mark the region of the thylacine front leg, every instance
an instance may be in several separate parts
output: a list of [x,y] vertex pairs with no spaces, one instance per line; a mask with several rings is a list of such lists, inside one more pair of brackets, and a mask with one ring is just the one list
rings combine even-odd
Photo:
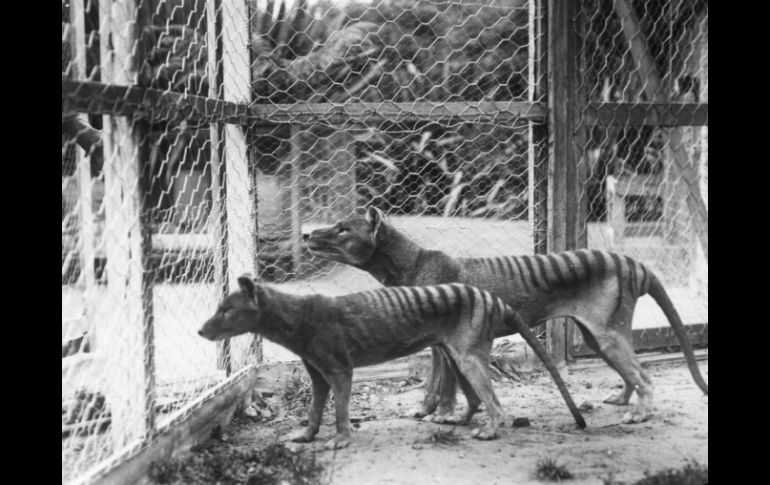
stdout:
[[325,448],[330,449],[337,449],[347,447],[351,441],[351,436],[349,410],[349,405],[352,382],[352,365],[350,368],[336,369],[330,372],[329,376],[335,403],[336,436],[325,444]]
[[286,435],[286,439],[297,442],[308,442],[313,440],[319,430],[326,401],[327,401],[330,389],[330,385],[319,371],[303,358],[303,363],[309,374],[311,379],[312,391],[312,400],[308,415],[308,422],[307,426],[296,430]]

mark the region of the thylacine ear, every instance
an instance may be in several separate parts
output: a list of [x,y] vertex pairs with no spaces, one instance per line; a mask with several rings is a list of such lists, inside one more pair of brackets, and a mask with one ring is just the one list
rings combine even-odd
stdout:
[[240,290],[248,296],[252,300],[256,300],[256,293],[255,286],[254,282],[249,274],[245,274],[237,278]]
[[382,223],[385,218],[385,216],[381,210],[373,206],[368,208],[365,218],[369,222],[371,229],[371,235],[375,240],[377,236]]

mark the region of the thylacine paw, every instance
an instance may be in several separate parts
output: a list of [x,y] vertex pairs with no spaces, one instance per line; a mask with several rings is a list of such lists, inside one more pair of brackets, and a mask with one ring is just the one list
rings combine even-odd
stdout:
[[491,440],[497,437],[496,429],[489,426],[482,426],[484,427],[474,429],[471,433],[471,436],[476,439],[483,440]]
[[282,437],[286,440],[294,442],[308,442],[313,441],[317,431],[309,427],[304,427],[293,431],[287,434]]
[[646,410],[635,409],[632,411],[626,412],[623,417],[622,422],[626,424],[630,424],[639,423],[646,421],[651,417],[651,413]]
[[631,397],[626,395],[625,389],[617,394],[611,396],[607,398],[602,402],[613,405],[622,406],[628,405]]
[[325,449],[329,450],[347,448],[351,443],[351,439],[349,435],[344,435],[340,436],[337,436],[328,441],[324,446]]

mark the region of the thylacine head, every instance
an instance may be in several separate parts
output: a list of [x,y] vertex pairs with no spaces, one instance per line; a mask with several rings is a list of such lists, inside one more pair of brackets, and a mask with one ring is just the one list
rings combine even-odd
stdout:
[[320,257],[360,268],[366,266],[371,260],[376,252],[381,231],[387,231],[387,226],[384,215],[378,208],[370,207],[364,216],[354,215],[344,220],[340,221],[328,228],[316,230],[304,238],[311,253]]
[[220,302],[214,315],[206,321],[199,331],[199,335],[210,340],[219,340],[236,336],[244,333],[258,331],[257,327],[260,317],[261,311],[258,299],[258,289],[249,275],[242,275],[238,280],[239,290],[228,295]]

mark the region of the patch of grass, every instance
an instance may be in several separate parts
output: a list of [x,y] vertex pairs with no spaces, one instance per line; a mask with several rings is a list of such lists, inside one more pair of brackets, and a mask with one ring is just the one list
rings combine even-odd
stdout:
[[427,442],[439,445],[457,445],[460,441],[461,438],[454,432],[454,428],[446,429],[438,428],[432,432]]
[[287,412],[296,416],[303,414],[309,405],[312,397],[312,392],[309,381],[303,378],[299,373],[295,373],[290,380],[282,397],[286,405]]
[[[644,478],[633,483],[633,485],[703,485],[708,483],[708,467],[693,461],[680,468],[675,468],[667,469],[653,473],[646,471]],[[625,485],[625,483],[613,480],[612,476],[603,480],[604,485]]]
[[548,457],[538,459],[536,471],[536,476],[538,479],[552,481],[560,481],[564,479],[570,479],[575,476],[563,465],[559,465],[555,459]]
[[212,483],[262,485],[286,484],[295,485],[317,485],[322,483],[323,466],[317,461],[314,452],[292,451],[281,443],[276,443],[259,450],[244,451],[231,448],[221,442],[214,441],[196,448],[186,457],[152,463],[148,477],[156,484],[208,484]]

